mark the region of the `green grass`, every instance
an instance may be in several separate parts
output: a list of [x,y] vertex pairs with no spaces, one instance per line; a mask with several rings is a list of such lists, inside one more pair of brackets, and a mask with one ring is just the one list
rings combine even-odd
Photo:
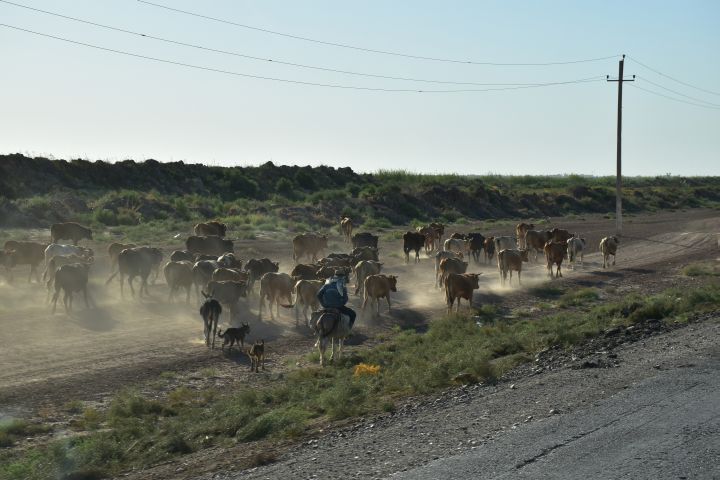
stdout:
[[[294,438],[302,436],[309,425],[393,409],[396,401],[403,396],[432,393],[453,384],[453,378],[460,373],[470,374],[480,382],[492,383],[517,365],[530,361],[536,353],[553,346],[569,348],[616,326],[638,324],[653,318],[668,323],[686,321],[693,313],[720,308],[720,285],[707,285],[693,289],[672,289],[655,296],[630,295],[619,302],[594,306],[582,313],[567,312],[536,318],[503,319],[491,306],[480,311],[481,324],[473,316],[453,315],[432,321],[426,333],[397,329],[394,337],[370,349],[351,351],[334,364],[324,368],[313,366],[292,371],[270,386],[245,388],[231,393],[213,389],[196,390],[181,386],[162,400],[148,399],[136,392],[128,391],[116,396],[106,413],[87,409],[83,415],[91,417],[86,435],[54,441],[43,447],[31,447],[24,451],[8,450],[0,453],[0,479],[26,479],[55,478],[62,472],[80,471],[114,475],[130,468],[141,468],[214,445],[223,446],[266,439]],[[596,292],[589,290],[560,296],[560,302],[584,302],[595,297]],[[354,377],[353,370],[358,363],[381,366],[378,374]],[[27,431],[27,423],[3,429],[11,435]],[[307,357],[318,361],[315,353]]]
[[720,268],[717,264],[699,263],[696,263],[685,266],[682,271],[684,275],[692,277],[712,276],[720,276]]
[[599,290],[595,288],[583,288],[581,289],[569,291],[563,294],[559,299],[558,306],[562,308],[566,308],[574,306],[580,306],[597,301],[600,297]]

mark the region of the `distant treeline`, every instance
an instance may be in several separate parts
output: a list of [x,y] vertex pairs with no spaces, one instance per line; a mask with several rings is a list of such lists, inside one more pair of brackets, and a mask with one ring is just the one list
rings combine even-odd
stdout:
[[[178,162],[163,163],[153,160],[115,162],[76,160],[55,160],[14,155],[0,155],[0,226],[45,226],[53,221],[78,219],[86,222],[109,225],[130,225],[156,221],[224,218],[237,225],[271,228],[277,218],[289,225],[294,223],[308,228],[334,225],[340,215],[351,215],[359,222],[378,227],[432,220],[459,221],[463,219],[526,218],[589,213],[614,212],[614,177],[562,176],[494,176],[422,175],[399,171],[381,171],[374,174],[359,174],[349,168],[278,166],[270,162],[254,167],[218,167]],[[661,177],[629,177],[624,179],[625,211],[632,212],[720,205],[720,177]]]

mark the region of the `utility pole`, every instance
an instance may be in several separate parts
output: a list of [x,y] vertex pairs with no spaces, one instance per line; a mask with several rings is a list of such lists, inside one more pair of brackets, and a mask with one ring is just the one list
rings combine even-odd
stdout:
[[617,121],[617,143],[616,188],[616,232],[619,236],[622,232],[622,188],[621,147],[622,121],[622,90],[623,82],[634,81],[635,75],[630,79],[624,79],[623,76],[625,53],[619,61],[619,73],[617,79],[610,79],[608,74],[606,78],[608,82],[618,82],[618,98]]

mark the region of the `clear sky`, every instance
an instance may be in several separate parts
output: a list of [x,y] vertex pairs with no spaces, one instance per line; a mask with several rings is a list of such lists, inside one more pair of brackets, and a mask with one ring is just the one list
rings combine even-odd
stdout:
[[[599,81],[516,90],[455,93],[386,92],[322,88],[226,75],[119,55],[0,27],[0,153],[18,152],[59,158],[180,160],[217,165],[285,164],[347,166],[362,171],[389,169],[470,174],[614,174],[615,162],[617,84]],[[472,83],[545,83],[617,75],[619,54],[628,54],[624,73],[639,75],[635,85],[689,102],[720,105],[720,96],[684,86],[638,65],[633,58],[659,71],[700,88],[720,93],[720,1],[455,1],[219,0],[210,1],[152,0],[173,7],[262,28],[321,40],[423,56],[506,63],[536,63],[618,56],[601,61],[551,66],[486,66],[425,61],[316,44],[237,27],[165,10],[132,0],[12,0],[17,3],[133,31],[252,56],[372,74]],[[683,104],[624,85],[623,172],[629,175],[720,175],[720,109]],[[310,70],[172,45],[47,15],[0,3],[0,23],[148,56],[241,73],[311,82],[389,89],[455,89],[488,87],[410,82]],[[682,97],[648,82],[677,91]]]

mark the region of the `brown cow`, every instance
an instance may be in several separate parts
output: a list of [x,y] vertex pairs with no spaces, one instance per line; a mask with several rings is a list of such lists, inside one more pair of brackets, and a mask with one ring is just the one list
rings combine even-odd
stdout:
[[379,299],[384,297],[387,299],[388,307],[388,313],[391,309],[390,292],[397,292],[397,277],[393,275],[371,275],[366,278],[364,284],[364,299],[362,307],[363,311],[365,310],[369,298],[373,300],[377,307],[376,314],[379,315]]
[[111,274],[116,270],[117,266],[117,262],[118,256],[122,250],[129,248],[133,248],[137,245],[130,243],[126,244],[114,242],[108,246],[107,251],[109,256],[110,262],[110,272]]
[[149,296],[147,281],[151,271],[162,261],[162,253],[159,249],[151,247],[136,247],[123,250],[118,257],[118,271],[111,275],[106,282],[107,285],[119,272],[120,278],[121,294],[124,298],[124,279],[126,275],[133,297],[135,294],[134,288],[131,281],[137,276],[141,277],[140,298],[144,293]]
[[346,243],[350,243],[353,229],[354,225],[352,219],[348,217],[342,217],[340,221],[340,228],[343,236]]
[[479,289],[479,276],[482,274],[453,274],[448,276],[445,282],[445,293],[448,310],[447,313],[451,313],[454,302],[457,298],[457,306],[456,310],[459,314],[460,302],[462,298],[466,299],[472,305],[473,290]]
[[262,312],[265,301],[267,298],[271,321],[274,319],[272,308],[274,302],[279,317],[279,309],[282,299],[287,299],[286,305],[293,305],[292,292],[295,282],[290,275],[283,273],[270,272],[264,274],[260,281],[260,300],[258,318],[262,320]]
[[255,281],[259,280],[265,273],[272,272],[279,272],[279,262],[273,262],[267,258],[263,258],[261,259],[252,259],[248,260],[245,266],[245,270],[249,273],[248,286],[248,291],[252,293]]
[[72,240],[74,245],[77,245],[78,241],[82,239],[87,239],[92,240],[92,230],[77,223],[73,222],[68,222],[66,223],[56,223],[51,226],[51,243],[59,243],[59,240],[66,239]]
[[563,242],[567,243],[568,240],[574,236],[574,234],[572,234],[567,230],[556,228],[551,229],[552,237],[552,242]]
[[567,255],[567,242],[560,242],[548,241],[545,245],[544,250],[547,263],[547,267],[550,277],[553,278],[553,272],[552,265],[556,263],[557,267],[555,278],[562,277],[561,268],[562,261]]
[[37,266],[45,260],[45,251],[49,244],[27,241],[20,241],[8,240],[4,245],[4,251],[14,251],[15,265],[30,265],[30,272],[28,278],[28,283],[30,283],[32,278],[34,272],[37,282],[41,283],[40,276]]
[[377,249],[378,247],[379,236],[377,236],[367,232],[356,233],[351,239],[351,242],[354,249],[365,247],[372,247]]
[[189,236],[186,241],[186,247],[188,251],[197,254],[211,255],[217,257],[227,252],[234,252],[234,241],[215,236]]
[[319,235],[311,233],[299,234],[293,238],[293,260],[298,264],[302,256],[307,256],[311,258],[311,262],[316,262],[319,253],[327,248],[328,244],[328,240],[326,235]]
[[291,277],[296,280],[316,280],[320,278],[317,274],[317,270],[320,268],[319,265],[313,264],[296,264],[290,273]]
[[67,314],[72,310],[73,293],[82,291],[87,309],[91,306],[87,289],[89,264],[82,263],[62,265],[55,274],[55,292],[52,299],[53,305],[52,313],[55,313],[60,290],[64,291],[63,303]]
[[249,278],[248,272],[240,270],[236,268],[226,268],[222,267],[216,269],[212,272],[211,279],[217,281],[229,281],[242,282],[247,283]]
[[500,275],[501,285],[504,285],[509,271],[510,275],[509,282],[512,283],[512,271],[518,271],[518,285],[521,285],[521,281],[522,263],[529,260],[529,250],[505,249],[498,252],[498,268]]
[[232,325],[237,320],[244,320],[250,318],[251,314],[248,303],[244,300],[247,296],[247,285],[245,282],[225,281],[218,281],[210,280],[207,285],[207,294],[203,293],[204,298],[212,297],[221,303],[230,307],[230,319],[228,323]]
[[0,266],[5,267],[5,273],[8,282],[12,282],[13,277],[12,270],[16,263],[16,253],[13,251],[0,250]]
[[417,232],[421,234],[425,237],[425,250],[427,255],[428,254],[436,249],[436,245],[439,249],[439,238],[438,234],[436,230],[430,226],[425,226],[421,227],[417,227]]
[[615,265],[616,254],[618,245],[620,243],[618,238],[615,236],[609,236],[602,239],[600,243],[599,248],[603,256],[603,268],[607,268],[610,254],[613,256],[613,260],[612,265]]
[[170,261],[165,264],[163,271],[166,282],[170,289],[168,299],[169,303],[181,288],[186,289],[186,303],[189,303],[191,289],[193,282],[193,274],[192,270],[193,264],[188,261],[182,261],[176,262]]
[[441,223],[435,222],[433,222],[429,225],[436,233],[438,245],[438,249],[441,244],[442,240],[445,230],[445,225]]
[[452,252],[443,251],[436,254],[436,269],[435,274],[436,288],[444,286],[444,281],[449,273],[465,273],[468,265],[468,263],[463,261],[463,258],[462,254],[456,254]]
[[51,258],[47,266],[43,275],[43,281],[47,280],[46,284],[48,292],[48,300],[51,293],[56,273],[59,268],[64,265],[77,263],[86,264],[93,264],[93,257],[87,257],[74,254],[69,255],[58,255]]
[[365,261],[365,260],[357,263],[354,269],[356,276],[356,282],[355,295],[358,295],[360,291],[364,288],[364,282],[367,277],[371,275],[375,275],[380,273],[383,264],[379,262],[373,261]]
[[309,320],[307,313],[308,307],[312,310],[318,309],[320,305],[317,296],[318,292],[325,282],[322,280],[305,280],[303,279],[296,282],[293,288],[296,295],[295,300],[296,326],[298,325],[299,313],[300,307],[302,307],[302,312],[307,326],[310,327]]
[[486,263],[490,263],[495,252],[495,247],[494,238],[495,237],[491,236],[486,238],[483,243],[484,256]]
[[546,230],[544,231],[528,230],[524,238],[524,244],[526,249],[534,252],[534,258],[536,262],[537,260],[538,252],[543,252],[545,244],[552,238],[552,232]]
[[227,232],[227,228],[226,224],[215,221],[211,221],[204,223],[199,223],[194,226],[194,232],[196,236],[208,236],[212,235],[220,237],[224,237]]
[[525,242],[526,233],[531,230],[535,228],[535,224],[529,224],[522,222],[516,226],[516,234],[518,241],[518,248],[523,249],[528,248]]

